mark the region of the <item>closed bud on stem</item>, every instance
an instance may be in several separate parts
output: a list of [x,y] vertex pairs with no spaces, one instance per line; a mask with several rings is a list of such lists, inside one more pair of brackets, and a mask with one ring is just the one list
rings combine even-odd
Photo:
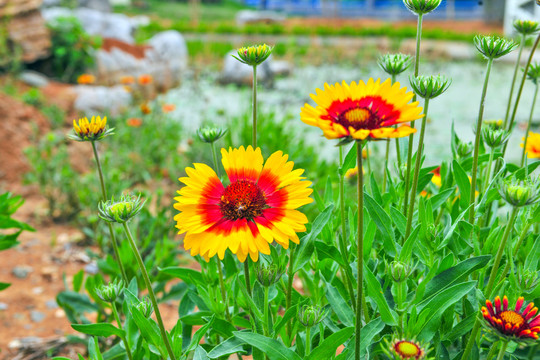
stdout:
[[255,66],[259,65],[265,61],[271,54],[273,50],[273,47],[265,44],[257,45],[239,48],[237,51],[237,56],[233,55],[232,56],[239,61],[243,63],[251,66]]
[[153,306],[149,298],[145,297],[144,299],[139,302],[136,306],[136,307],[146,318],[150,318],[153,312],[154,311]]
[[540,30],[539,23],[535,21],[529,20],[515,20],[513,24],[514,29],[519,33],[523,35],[531,35],[539,31]]
[[405,263],[398,261],[393,261],[390,265],[390,271],[392,278],[396,283],[400,283],[406,280],[411,274],[414,269],[412,267]]
[[268,287],[278,282],[283,274],[284,273],[284,269],[275,264],[262,264],[258,266],[257,277],[258,280],[263,286]]
[[504,124],[502,119],[491,119],[489,120],[484,120],[483,122],[483,126],[485,127],[489,127],[493,129],[503,129],[503,124]]
[[459,141],[457,145],[457,154],[459,158],[465,158],[471,155],[472,152],[474,148],[474,146],[472,142],[467,142]]
[[535,85],[538,85],[538,81],[540,78],[540,63],[536,62],[531,64],[527,72],[527,79],[532,81]]
[[492,149],[497,148],[505,144],[508,140],[510,136],[509,132],[503,129],[494,129],[488,126],[489,127],[482,127],[482,137],[487,146]]
[[298,313],[298,318],[299,322],[303,324],[306,327],[312,327],[316,325],[322,321],[326,316],[328,312],[326,308],[323,308],[318,306],[308,305],[303,305]]
[[378,61],[378,64],[387,74],[396,76],[403,72],[410,66],[411,62],[411,56],[399,53],[397,54],[386,54],[380,57]]
[[441,4],[441,0],[403,0],[404,5],[412,12],[418,15],[423,15],[431,12],[437,8]]
[[496,59],[508,54],[509,53],[514,50],[517,44],[511,40],[495,36],[483,36],[477,35],[474,39],[474,43],[478,51],[487,59]]
[[540,280],[539,276],[537,271],[532,271],[524,269],[520,266],[516,273],[517,283],[523,293],[527,293],[535,289],[538,284]]
[[519,180],[512,177],[503,181],[500,187],[499,192],[506,202],[515,207],[522,207],[534,204],[540,200],[540,189],[538,179],[534,181],[530,179]]
[[113,198],[110,200],[100,202],[98,206],[99,214],[100,218],[109,222],[125,223],[138,214],[144,205],[145,201],[142,201],[140,195],[138,197],[133,195],[122,195],[120,199],[117,201]]
[[227,129],[225,129],[217,127],[209,126],[205,126],[207,127],[202,127],[197,130],[197,134],[200,140],[206,143],[213,143],[221,138],[227,133]]
[[116,301],[116,300],[123,288],[123,281],[118,279],[106,285],[102,285],[98,286],[95,290],[98,297],[102,300],[106,302],[112,303]]
[[433,99],[437,97],[446,91],[451,84],[451,80],[444,76],[438,75],[432,75],[428,76],[421,76],[415,77],[411,76],[409,79],[412,88],[415,93],[419,96],[425,99]]

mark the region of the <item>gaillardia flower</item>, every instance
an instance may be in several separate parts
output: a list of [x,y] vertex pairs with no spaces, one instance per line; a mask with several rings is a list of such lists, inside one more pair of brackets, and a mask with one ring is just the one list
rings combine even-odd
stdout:
[[[530,132],[529,132],[526,144],[526,146],[525,150],[528,158],[540,158],[540,133]],[[523,148],[525,145],[522,143],[520,146]],[[525,141],[525,138],[522,138],[522,141]]]
[[317,89],[315,94],[310,95],[318,106],[316,108],[306,103],[301,110],[301,119],[304,123],[321,128],[325,137],[329,139],[346,138],[353,140],[363,140],[369,137],[376,139],[405,137],[416,131],[407,125],[394,128],[393,125],[412,121],[422,117],[422,108],[418,106],[418,102],[409,103],[414,94],[405,87],[401,88],[398,82],[391,84],[390,78],[382,83],[378,80],[369,79],[366,84],[362,81],[356,82],[331,85],[325,84],[324,90]]
[[489,300],[486,301],[486,306],[481,308],[482,315],[487,322],[490,328],[495,330],[495,333],[500,337],[507,339],[519,341],[529,339],[538,339],[538,334],[540,331],[540,315],[536,316],[538,310],[531,301],[522,312],[521,309],[524,303],[524,298],[520,297],[517,301],[514,309],[509,309],[508,304],[508,300],[506,296],[503,297],[502,306],[500,297],[498,295],[495,299],[494,304]]
[[389,349],[384,349],[387,354],[393,359],[398,360],[417,360],[424,359],[426,352],[422,345],[415,341],[403,339],[394,339],[389,345]]
[[94,75],[90,74],[83,74],[79,76],[78,75],[77,82],[78,84],[85,85],[93,84],[94,83],[96,79]]
[[313,190],[307,187],[312,183],[300,177],[304,170],[300,169],[293,170],[293,163],[280,151],[273,153],[264,164],[260,148],[253,149],[250,145],[246,150],[243,146],[237,149],[221,150],[223,166],[228,176],[229,184],[224,185],[213,170],[207,165],[198,163],[186,169],[187,176],[179,179],[185,186],[178,193],[174,207],[181,212],[174,217],[180,234],[185,233],[184,242],[185,249],[190,251],[192,256],[201,255],[207,260],[217,254],[221,260],[228,248],[243,263],[249,255],[253,261],[258,261],[259,253],[270,254],[269,244],[275,241],[286,249],[289,245],[289,240],[299,244],[299,239],[296,233],[306,230],[305,225],[308,221],[305,215],[296,209],[313,201],[309,196]]
[[107,118],[98,116],[97,117],[93,116],[90,121],[85,117],[78,120],[80,121],[73,120],[74,135],[68,135],[68,137],[74,140],[81,141],[95,141],[100,140],[105,137],[113,133],[114,129],[107,129],[106,126],[107,122]]

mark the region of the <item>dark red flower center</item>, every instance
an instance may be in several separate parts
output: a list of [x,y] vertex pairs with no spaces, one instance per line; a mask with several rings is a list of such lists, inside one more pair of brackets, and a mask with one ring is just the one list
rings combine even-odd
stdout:
[[347,99],[342,101],[338,100],[333,102],[328,109],[327,119],[335,121],[347,129],[351,127],[357,130],[365,129],[370,130],[377,129],[381,127],[386,127],[395,124],[399,117],[399,111],[394,110],[393,105],[389,104],[379,96],[367,96],[358,100]]
[[248,180],[238,180],[226,187],[221,197],[219,206],[224,217],[230,220],[245,219],[251,220],[256,217],[261,216],[263,211],[267,207],[265,195],[256,183]]
[[406,359],[411,358],[418,358],[422,355],[422,351],[418,345],[412,342],[406,341],[403,340],[398,342],[394,345],[394,349],[397,354]]

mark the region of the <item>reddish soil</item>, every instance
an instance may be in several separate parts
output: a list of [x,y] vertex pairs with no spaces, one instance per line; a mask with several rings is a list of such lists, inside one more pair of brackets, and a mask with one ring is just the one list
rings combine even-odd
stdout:
[[129,44],[119,40],[111,38],[104,38],[101,48],[109,53],[113,48],[117,48],[122,51],[129,54],[138,59],[141,59],[145,57],[145,51],[151,46],[141,45],[137,45]]

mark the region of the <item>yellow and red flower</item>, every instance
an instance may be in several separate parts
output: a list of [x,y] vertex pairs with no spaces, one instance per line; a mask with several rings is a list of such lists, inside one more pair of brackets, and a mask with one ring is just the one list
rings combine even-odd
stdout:
[[143,122],[141,118],[130,118],[126,120],[126,124],[131,127],[137,128],[141,126]]
[[514,340],[522,340],[531,339],[536,340],[539,338],[538,333],[540,333],[540,315],[536,316],[538,309],[532,302],[527,305],[523,311],[521,311],[525,299],[521,296],[517,301],[514,309],[509,309],[508,299],[505,295],[501,305],[501,300],[498,295],[494,301],[494,306],[490,300],[486,300],[486,306],[481,308],[482,315],[490,327],[496,331],[497,335]]
[[87,85],[95,83],[96,78],[95,77],[94,75],[90,74],[82,74],[77,78],[77,82],[78,84]]
[[147,74],[143,74],[138,77],[138,83],[141,85],[148,85],[152,83],[153,82],[153,78],[151,75]]
[[73,120],[73,126],[74,134],[68,136],[72,139],[78,141],[97,141],[102,139],[107,136],[111,135],[115,129],[107,129],[107,118],[105,117],[101,118],[100,116],[92,116],[90,122],[87,117],[80,118],[79,121]]
[[147,115],[151,113],[152,111],[150,107],[147,103],[143,103],[140,105],[140,109],[143,114]]
[[419,102],[409,103],[415,93],[408,91],[405,87],[401,88],[398,82],[392,84],[389,79],[381,83],[380,78],[376,81],[370,78],[366,84],[362,81],[347,84],[344,80],[342,84],[337,83],[332,86],[325,83],[324,90],[317,89],[315,94],[311,94],[311,97],[317,105],[317,108],[307,104],[301,109],[301,119],[304,123],[321,128],[325,137],[329,139],[346,138],[357,140],[363,140],[369,137],[375,139],[404,137],[416,131],[409,126],[405,125],[394,128],[395,125],[413,121],[422,117],[422,108],[418,106]]
[[280,151],[273,153],[264,163],[260,148],[253,149],[250,145],[246,150],[243,146],[237,149],[221,150],[223,166],[228,176],[229,184],[224,185],[213,170],[207,165],[198,163],[186,169],[187,176],[179,179],[185,186],[178,193],[174,207],[181,212],[174,217],[180,234],[185,233],[184,242],[185,249],[190,251],[192,256],[201,255],[207,260],[217,254],[221,260],[228,248],[243,263],[249,255],[253,261],[258,261],[259,253],[270,254],[269,244],[275,241],[287,250],[290,241],[300,243],[296,233],[306,230],[305,225],[308,221],[305,215],[296,209],[313,201],[309,196],[313,190],[309,188],[311,182],[303,180],[302,169],[293,170],[293,163]]
[[[530,131],[527,139],[526,148],[525,150],[528,158],[540,158],[540,133],[531,132]],[[519,145],[523,148],[524,144]],[[525,138],[522,138],[522,141],[525,141]]]
[[390,351],[394,358],[399,360],[412,359],[418,360],[423,359],[425,355],[425,351],[421,345],[418,342],[401,339],[402,340],[395,339],[390,345]]
[[439,165],[438,167],[431,171],[434,175],[432,177],[431,182],[438,187],[441,187],[442,183],[440,172],[441,167]]

